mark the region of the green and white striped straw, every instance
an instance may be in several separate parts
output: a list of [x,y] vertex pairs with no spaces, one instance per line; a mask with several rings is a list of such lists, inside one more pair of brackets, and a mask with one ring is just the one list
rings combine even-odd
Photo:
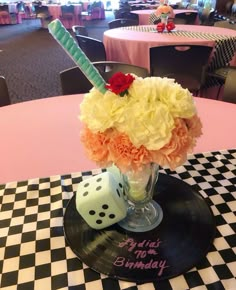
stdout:
[[48,26],[49,31],[52,35],[68,54],[72,59],[79,67],[84,74],[96,89],[98,89],[103,95],[107,90],[105,87],[106,83],[98,71],[95,67],[80,48],[74,39],[66,29],[60,21],[61,20],[55,19],[57,20],[52,21]]

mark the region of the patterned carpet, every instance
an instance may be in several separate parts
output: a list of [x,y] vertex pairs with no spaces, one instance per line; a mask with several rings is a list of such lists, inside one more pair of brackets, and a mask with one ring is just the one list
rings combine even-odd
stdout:
[[[59,72],[72,66],[74,66],[74,62],[70,58],[57,43],[49,33],[47,29],[42,29],[37,18],[32,20],[24,20],[22,24],[16,25],[12,25],[0,26],[0,74],[6,78],[12,103],[17,103],[25,101],[61,95],[61,90],[59,78]],[[114,18],[113,12],[106,12],[106,19],[89,21],[85,24],[88,30],[89,36],[102,40],[104,31],[108,29],[107,22]]]

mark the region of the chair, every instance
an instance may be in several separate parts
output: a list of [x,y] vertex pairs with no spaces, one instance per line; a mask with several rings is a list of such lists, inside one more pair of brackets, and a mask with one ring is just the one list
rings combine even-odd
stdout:
[[197,12],[182,12],[177,14],[176,14],[174,19],[174,23],[177,24],[189,24],[187,25],[195,24],[197,15],[198,15]]
[[138,20],[133,19],[129,19],[121,18],[120,19],[116,19],[109,22],[108,21],[108,25],[109,29],[112,29],[120,27],[135,26],[139,24]]
[[233,103],[236,103],[236,67],[234,67],[234,69],[229,70],[227,74],[224,86],[224,91],[222,101]]
[[212,51],[212,47],[197,45],[190,45],[186,44],[184,45],[174,45],[154,47],[150,47],[150,68],[151,76],[155,76],[173,78],[184,88],[188,89],[193,93],[197,95],[202,88],[205,81],[205,73],[207,65],[210,55]]
[[76,66],[62,71],[60,73],[60,80],[62,92],[63,95],[69,95],[73,94],[86,93],[92,88],[92,84],[90,82],[80,69],[80,68]]
[[64,20],[69,22],[69,27],[73,26],[72,25],[72,24],[74,17],[74,5],[61,5],[61,14],[60,19],[63,21]]
[[[207,73],[207,77],[213,79],[214,82],[217,81],[217,83],[219,86],[218,92],[216,98],[217,100],[219,97],[219,95],[221,91],[222,86],[225,85],[228,75],[232,71],[236,71],[236,66],[226,66],[215,70],[215,71]],[[233,73],[232,75],[234,75]]]
[[113,75],[118,72],[128,73],[132,73],[140,77],[142,77],[144,78],[149,76],[149,73],[147,69],[145,68],[134,65],[119,62],[109,61],[102,61],[100,62],[93,62],[94,66],[98,69],[100,73],[103,77],[105,80],[109,80],[109,78]]
[[[79,67],[73,67],[60,72],[60,79],[62,91],[62,95],[66,95],[84,93],[88,92],[92,88],[92,84],[88,80],[80,69]],[[116,62],[109,62],[103,61],[105,62],[95,62],[93,63],[105,80],[107,80],[115,73],[120,71],[124,73],[133,73],[141,77],[145,77],[149,76],[148,69],[128,64]]]
[[102,41],[96,39],[81,35],[77,35],[75,36],[79,46],[90,60],[90,61],[94,62],[95,61],[105,61],[106,59],[106,53],[104,45]]
[[84,26],[77,25],[73,25],[72,28],[73,33],[76,35],[88,36],[88,32],[86,27]]
[[42,20],[52,20],[52,17],[49,12],[48,6],[41,5],[43,6],[38,5],[34,5],[36,16],[36,17],[41,19]]
[[6,81],[6,79],[2,76],[0,76],[0,107],[9,105],[11,104],[8,88]]
[[135,20],[138,24],[139,22],[139,18],[138,14],[131,13],[130,11],[123,11],[125,12],[121,12],[121,16],[120,18]]

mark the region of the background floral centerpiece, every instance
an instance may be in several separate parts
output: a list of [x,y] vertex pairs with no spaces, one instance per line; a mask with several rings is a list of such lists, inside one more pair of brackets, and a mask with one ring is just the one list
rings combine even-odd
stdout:
[[173,30],[175,27],[174,22],[172,21],[167,22],[169,18],[174,19],[175,15],[174,14],[173,8],[169,5],[168,6],[168,1],[162,1],[164,0],[160,1],[160,6],[158,6],[155,12],[156,16],[162,20],[160,21],[162,22],[158,23],[157,28],[158,32],[163,32],[165,29],[169,31]]

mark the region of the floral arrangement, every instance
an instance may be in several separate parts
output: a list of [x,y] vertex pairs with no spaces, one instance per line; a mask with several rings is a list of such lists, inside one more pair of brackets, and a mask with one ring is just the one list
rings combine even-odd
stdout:
[[195,107],[192,95],[187,89],[184,89],[172,79],[167,78],[153,77],[141,78],[131,74],[124,74],[120,72],[113,75],[106,85],[107,90],[104,94],[100,92],[95,88],[85,95],[80,107],[80,119],[85,125],[81,133],[81,138],[90,159],[94,161],[102,167],[107,167],[114,164],[124,173],[131,170],[136,171],[142,170],[147,164],[154,163],[158,164],[163,167],[168,167],[173,170],[186,161],[188,152],[191,152],[196,143],[196,139],[202,134],[201,130],[202,126]]
[[158,32],[162,32],[166,30],[169,32],[175,28],[175,25],[173,21],[168,21],[168,17],[173,18],[174,18],[174,14],[173,9],[172,7],[168,5],[168,1],[160,1],[161,5],[157,8],[155,13],[157,17],[161,18],[161,22],[157,24],[157,28],[156,26]]

